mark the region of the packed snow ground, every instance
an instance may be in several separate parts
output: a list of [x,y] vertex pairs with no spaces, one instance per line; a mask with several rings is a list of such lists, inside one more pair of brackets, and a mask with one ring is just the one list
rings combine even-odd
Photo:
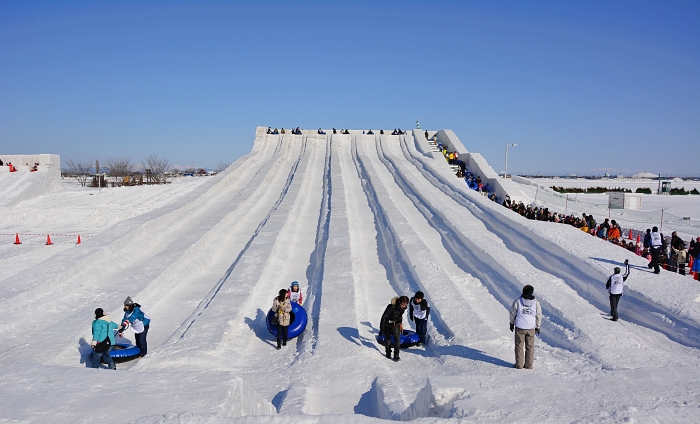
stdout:
[[[659,195],[655,194],[649,195],[644,194],[642,198],[642,211],[655,212],[663,210],[667,213],[681,217],[689,217],[694,220],[700,221],[700,195]],[[637,188],[649,188],[655,193],[658,187],[658,181],[648,180],[614,179],[601,179],[597,180],[573,179],[532,178],[528,181],[534,184],[547,187],[588,188],[588,187],[621,188],[629,189],[634,192]],[[608,207],[608,194],[569,193],[569,199],[573,201],[578,200]],[[684,188],[688,191],[695,189],[700,190],[700,181],[684,181],[672,181],[672,188]],[[530,197],[534,199],[535,195],[535,187],[519,184],[519,188],[524,191]]]
[[[423,422],[695,422],[700,411],[698,356],[700,349],[700,282],[664,271],[658,276],[647,271],[645,260],[567,225],[529,221],[479,195],[453,176],[443,158],[421,153],[422,137],[382,135],[265,135],[260,132],[252,151],[216,177],[192,179],[164,186],[93,189],[67,188],[1,209],[0,295],[0,417],[10,422],[273,423],[358,423],[395,419]],[[141,303],[152,318],[148,357],[119,365],[117,371],[86,369],[93,309],[101,306],[117,321],[126,295]],[[404,350],[400,364],[388,361],[374,339],[383,309],[395,294],[409,294],[422,289],[433,307],[429,327],[432,345]],[[532,284],[545,314],[541,337],[536,340],[535,370],[513,370],[513,336],[508,330],[508,309],[525,284]],[[310,319],[305,333],[278,352],[265,326],[265,315],[276,292],[294,280],[301,282]],[[609,309],[604,285],[608,275],[628,257],[633,269],[620,305],[620,323],[604,318]],[[14,233],[41,234],[47,232],[91,235],[79,245],[70,237],[45,247],[45,237],[28,236],[21,245],[13,245]]]

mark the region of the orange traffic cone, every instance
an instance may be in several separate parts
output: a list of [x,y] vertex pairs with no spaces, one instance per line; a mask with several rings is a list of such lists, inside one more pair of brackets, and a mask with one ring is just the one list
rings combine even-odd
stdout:
[[640,243],[641,239],[641,235],[638,234],[636,240],[637,243]]
[[16,239],[14,244],[17,245],[21,244],[18,234],[17,232],[16,235]]
[[53,243],[51,241],[50,236],[51,235],[47,234],[47,240],[46,245],[52,245]]
[[628,239],[631,240],[633,239],[633,234],[632,229],[630,229]]
[[79,234],[78,236],[77,243],[75,244],[81,244],[81,238]]

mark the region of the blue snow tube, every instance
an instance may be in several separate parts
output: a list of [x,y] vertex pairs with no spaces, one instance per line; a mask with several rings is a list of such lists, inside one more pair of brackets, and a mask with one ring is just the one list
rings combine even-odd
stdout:
[[115,362],[123,362],[131,360],[136,358],[140,356],[140,348],[134,345],[129,344],[125,342],[115,343],[110,351],[110,355]]
[[[305,329],[308,319],[307,313],[303,307],[297,303],[292,302],[291,318],[289,327],[288,328],[288,339],[294,338],[301,334]],[[266,316],[266,325],[268,330],[273,336],[277,337],[277,327],[272,324],[272,318],[275,313],[271,309]]]
[[[420,342],[420,336],[416,332],[409,330],[404,330],[400,338],[400,347],[403,349],[414,346],[418,345]],[[379,334],[376,338],[377,342],[381,344],[381,345],[385,345],[385,338],[383,334]],[[391,335],[391,341],[393,344],[393,335]]]
[[468,183],[469,188],[475,190],[479,189],[478,188],[478,184],[476,182],[472,181]]

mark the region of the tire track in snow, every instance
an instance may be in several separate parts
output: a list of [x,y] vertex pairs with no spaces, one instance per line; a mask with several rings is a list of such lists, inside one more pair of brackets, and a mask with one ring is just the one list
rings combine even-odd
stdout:
[[[22,319],[25,335],[31,337],[32,332],[45,333],[46,325],[32,327],[28,325],[44,315],[54,321],[60,318],[63,328],[76,328],[76,338],[80,336],[80,323],[84,321],[84,310],[69,305],[80,305],[98,301],[119,302],[123,292],[121,286],[111,286],[111,294],[104,292],[103,281],[108,277],[136,263],[144,263],[140,255],[129,255],[130,248],[145,252],[158,246],[161,232],[157,238],[150,235],[164,227],[171,229],[197,217],[203,202],[210,202],[222,194],[215,189],[224,186],[234,176],[236,171],[246,162],[245,158],[258,157],[261,149],[254,148],[253,152],[236,161],[219,178],[215,177],[173,203],[139,216],[120,222],[95,239],[93,249],[70,249],[45,261],[39,272],[28,276],[39,283],[1,304],[8,303],[7,310],[17,309],[14,313],[16,320],[0,327],[0,333],[11,329]],[[8,345],[2,351],[24,349],[25,345]],[[22,318],[24,311],[31,311],[32,319]],[[75,347],[67,347],[69,356],[75,354]],[[43,307],[34,309],[31,305],[42,303]],[[72,289],[79,283],[81,290]],[[70,290],[64,289],[70,285]]]
[[[362,187],[374,217],[379,259],[380,264],[386,269],[387,277],[396,293],[414,292],[425,289],[422,285],[413,265],[408,255],[397,238],[396,232],[379,200],[376,189],[369,175],[366,166],[357,151],[357,140],[355,138],[352,144],[352,155],[358,175],[362,182]],[[430,310],[434,315],[433,324],[437,332],[446,340],[453,338],[453,334],[449,327],[440,317],[439,310]]]
[[294,178],[296,170],[306,150],[306,141],[304,138],[304,143],[297,159],[289,171],[285,185],[273,206],[259,224],[254,232],[227,270],[217,283],[200,303],[190,317],[183,324],[182,331],[178,330],[180,340],[184,339],[187,333],[194,323],[204,312],[212,302],[244,255],[272,215],[282,202]]
[[[310,256],[306,274],[309,285],[307,289],[307,303],[312,305],[309,311],[309,322],[312,326],[310,345],[307,352],[312,356],[318,343],[319,320],[323,288],[322,284],[325,267],[325,257],[329,236],[329,231],[332,209],[332,198],[333,188],[331,176],[332,166],[333,136],[332,134],[326,152],[326,156],[324,164],[323,181],[323,194],[317,223],[315,248]],[[307,339],[306,332],[297,339],[297,351],[301,352]]]
[[[429,224],[440,234],[444,247],[454,262],[462,271],[479,279],[489,291],[496,300],[509,310],[514,299],[521,295],[521,283],[515,276],[502,269],[498,269],[493,266],[489,256],[483,252],[483,248],[464,236],[446,217],[443,212],[432,206],[431,202],[425,198],[405,176],[400,170],[395,161],[384,153],[381,141],[377,145],[377,152],[380,159],[394,176],[396,182],[403,192],[407,196]],[[542,333],[542,339],[552,346],[561,347],[573,352],[582,353],[578,347],[569,341],[569,337],[562,329],[573,330],[573,324],[553,312],[557,310],[542,299],[538,298],[547,319],[543,320],[543,325],[547,331]],[[552,322],[554,326],[547,325],[547,320]]]
[[[536,268],[561,279],[581,297],[603,311],[609,310],[609,301],[603,290],[590,290],[590,285],[599,289],[605,277],[581,260],[574,257],[559,246],[539,236],[514,220],[509,219],[469,199],[467,195],[453,188],[425,162],[425,159],[408,151],[404,140],[402,148],[407,159],[413,163],[429,182],[466,208],[483,222],[487,229],[501,239],[509,250],[521,254]],[[620,312],[625,320],[661,333],[677,343],[694,348],[700,348],[700,326],[690,320],[678,317],[663,307],[631,291],[627,291],[624,300],[634,306]],[[674,317],[668,321],[663,317]],[[567,326],[573,325],[568,321]]]

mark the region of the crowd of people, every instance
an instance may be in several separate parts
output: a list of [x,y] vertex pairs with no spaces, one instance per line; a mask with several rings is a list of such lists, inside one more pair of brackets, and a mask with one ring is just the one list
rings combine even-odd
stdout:
[[[276,127],[274,130],[268,127],[266,133],[272,135],[286,134],[284,127],[279,131]],[[399,128],[392,131],[391,135],[404,135],[408,133],[402,130]],[[291,131],[291,134],[296,135],[301,135],[302,133],[301,128],[297,127]],[[367,131],[363,130],[362,134],[371,135],[375,134],[371,129]],[[340,134],[350,135],[350,134],[348,129],[341,129]],[[321,135],[325,135],[327,133],[320,128],[317,130],[317,134]],[[332,128],[332,134],[338,134],[337,128]],[[385,133],[383,129],[380,129],[379,134],[383,135]],[[2,165],[1,161],[0,165]]]
[[[459,153],[457,150],[449,151],[445,145],[438,141],[436,145],[438,150],[445,158],[449,165],[458,167],[457,168],[455,175],[462,180],[463,178],[470,188],[486,196],[491,200],[498,203],[499,201],[497,194],[490,186],[488,182],[483,184],[481,176],[475,175],[467,169],[466,162],[459,158]],[[426,138],[430,140],[427,130],[425,133]]]
[[686,265],[690,268],[693,273],[700,271],[698,260],[700,253],[700,236],[695,240],[691,239],[687,245],[674,231],[669,242],[656,228],[647,229],[643,241],[640,235],[635,242],[630,236],[626,241],[623,236],[625,232],[616,221],[605,218],[602,223],[597,223],[593,216],[583,213],[581,217],[571,214],[563,214],[555,212],[550,212],[548,208],[540,208],[531,205],[526,206],[521,202],[512,202],[508,194],[502,204],[502,205],[528,219],[568,224],[577,228],[584,232],[608,241],[640,256],[647,258],[650,262],[649,268],[655,268],[655,273],[660,273],[659,268],[663,267],[667,270],[685,275]]

